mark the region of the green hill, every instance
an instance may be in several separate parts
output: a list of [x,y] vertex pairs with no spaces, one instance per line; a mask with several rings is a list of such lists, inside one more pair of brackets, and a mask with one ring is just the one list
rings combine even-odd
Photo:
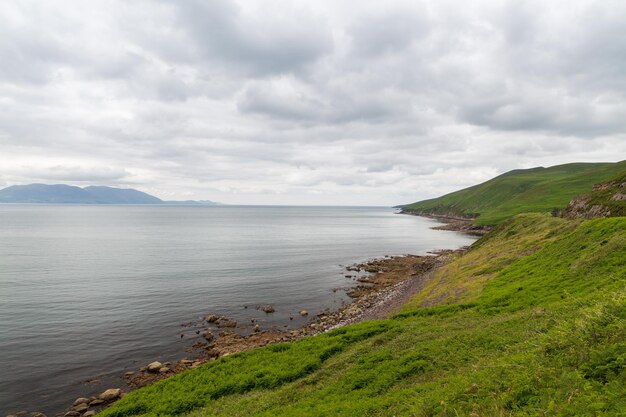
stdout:
[[564,209],[573,197],[590,191],[594,184],[606,181],[626,171],[626,161],[614,163],[574,163],[544,168],[536,168],[511,171],[483,183],[433,199],[423,201],[403,206],[403,211],[416,213],[475,217],[475,223],[481,225],[491,225],[496,224],[514,215],[525,212],[548,212],[554,209]]
[[464,254],[437,271],[430,284],[406,306],[404,312],[392,318],[353,325],[291,343],[282,343],[226,357],[130,393],[99,415],[103,417],[142,416],[464,416],[624,416],[626,402],[626,218],[569,220],[544,214],[525,214],[503,222]]

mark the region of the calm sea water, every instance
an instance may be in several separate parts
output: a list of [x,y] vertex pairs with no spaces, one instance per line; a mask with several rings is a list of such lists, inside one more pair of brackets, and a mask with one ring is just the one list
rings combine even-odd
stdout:
[[[245,323],[257,317],[263,327],[305,324],[297,312],[304,307],[314,314],[328,308],[336,308],[346,301],[345,292],[332,290],[354,284],[344,277],[342,266],[386,255],[423,254],[431,250],[469,245],[474,239],[458,233],[431,230],[434,220],[394,214],[392,209],[384,208],[228,206],[206,207],[0,205],[0,415],[27,409],[53,414],[65,409],[77,396],[94,395],[109,387],[124,387],[120,377],[125,370],[134,370],[154,360],[164,361],[186,357],[185,349],[198,337],[193,330],[180,325],[210,313],[227,315]],[[277,312],[270,315],[254,310],[253,305],[273,304]]]

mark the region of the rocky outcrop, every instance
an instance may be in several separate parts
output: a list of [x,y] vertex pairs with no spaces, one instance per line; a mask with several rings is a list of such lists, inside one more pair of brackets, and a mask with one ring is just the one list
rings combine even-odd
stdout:
[[432,227],[433,230],[459,231],[474,236],[482,236],[492,229],[490,228],[492,227],[477,225],[472,222],[479,216],[475,215],[469,215],[465,216],[453,213],[440,214],[435,212],[427,211],[421,211],[406,209],[402,209],[399,214],[406,214],[435,219],[445,224],[444,225]]
[[594,185],[591,192],[587,194],[573,198],[566,209],[561,213],[562,217],[573,219],[579,218],[588,219],[607,217],[611,217],[626,216],[626,174],[615,180]]

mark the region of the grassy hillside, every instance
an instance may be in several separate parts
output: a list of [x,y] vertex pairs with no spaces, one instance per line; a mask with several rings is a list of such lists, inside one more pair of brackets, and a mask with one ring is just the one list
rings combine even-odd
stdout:
[[608,182],[596,185],[591,193],[574,198],[562,215],[566,217],[573,218],[617,217],[622,216],[626,216],[626,172]]
[[589,192],[594,184],[606,181],[626,171],[626,160],[616,163],[575,163],[545,168],[538,168],[511,171],[481,184],[448,194],[438,198],[423,201],[403,206],[406,211],[461,215],[478,216],[474,223],[482,225],[494,225],[511,216],[525,212],[547,212],[554,208],[564,209],[574,196]]
[[461,256],[437,272],[433,282],[394,318],[348,326],[326,334],[229,356],[131,393],[100,414],[104,417],[129,416],[376,416],[623,416],[626,404],[626,218],[570,221],[541,214],[527,214],[505,221]]

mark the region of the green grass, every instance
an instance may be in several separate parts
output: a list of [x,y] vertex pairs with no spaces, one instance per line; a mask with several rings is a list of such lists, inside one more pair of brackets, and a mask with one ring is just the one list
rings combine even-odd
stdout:
[[565,211],[565,216],[571,215],[575,213],[584,215],[586,210],[588,212],[593,207],[599,206],[606,210],[610,214],[604,217],[613,217],[626,216],[626,200],[613,199],[615,195],[626,193],[626,172],[602,184],[604,186],[584,195],[579,199],[586,202],[586,208],[582,213],[570,207]]
[[570,221],[539,214],[526,214],[506,221],[438,273],[432,285],[410,302],[402,312],[392,319],[357,324],[295,342],[274,345],[220,359],[131,393],[100,414],[104,417],[123,416],[415,416],[624,416],[626,408],[626,218],[599,219],[590,221]]
[[626,160],[616,163],[575,163],[550,167],[511,171],[481,184],[458,191],[436,198],[402,206],[408,211],[471,216],[477,216],[475,223],[481,225],[494,225],[517,214],[528,212],[548,212],[553,209],[564,209],[573,197],[590,191],[594,184],[606,181],[626,171]]

